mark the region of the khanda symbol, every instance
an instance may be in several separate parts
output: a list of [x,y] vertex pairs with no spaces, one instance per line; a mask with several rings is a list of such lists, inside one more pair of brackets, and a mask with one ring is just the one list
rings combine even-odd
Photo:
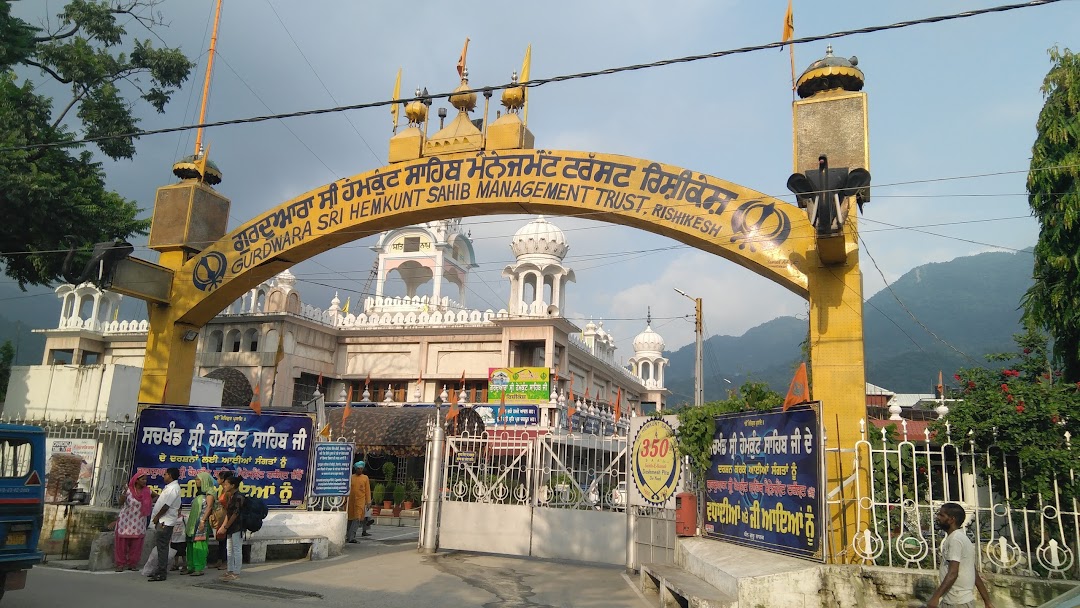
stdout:
[[771,249],[779,246],[788,238],[791,228],[791,222],[789,217],[772,202],[766,203],[759,200],[751,200],[741,205],[733,214],[731,223],[733,234],[730,238],[731,243],[739,242],[739,249],[749,248],[752,253],[760,249]]

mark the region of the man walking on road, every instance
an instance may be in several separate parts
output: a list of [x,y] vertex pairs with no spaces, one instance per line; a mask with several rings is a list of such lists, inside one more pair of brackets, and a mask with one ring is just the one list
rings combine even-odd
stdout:
[[180,489],[178,481],[180,475],[179,468],[171,467],[166,470],[164,477],[166,485],[158,497],[153,509],[153,524],[155,528],[155,544],[157,551],[157,570],[147,579],[152,582],[162,581],[166,579],[169,562],[169,550],[174,528],[179,519],[179,512],[181,504]]
[[356,532],[358,527],[362,527],[362,536],[371,536],[368,531],[369,521],[367,517],[367,509],[371,501],[371,491],[369,477],[364,473],[365,465],[364,461],[357,461],[354,465],[351,483],[348,511],[348,520],[346,538],[347,543],[356,543]]
[[975,548],[962,527],[967,514],[961,505],[950,502],[942,505],[935,516],[935,527],[945,532],[946,536],[941,544],[941,554],[939,561],[942,580],[927,604],[927,608],[975,608],[974,588],[977,588],[986,608],[994,608],[988,592],[975,567]]

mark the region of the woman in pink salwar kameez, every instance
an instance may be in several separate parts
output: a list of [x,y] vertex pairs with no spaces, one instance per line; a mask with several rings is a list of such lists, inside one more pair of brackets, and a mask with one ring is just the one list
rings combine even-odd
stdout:
[[114,555],[115,569],[118,572],[125,570],[136,570],[142,553],[145,532],[147,528],[147,517],[151,514],[153,503],[152,491],[147,487],[146,475],[140,473],[132,477],[128,485],[115,529]]

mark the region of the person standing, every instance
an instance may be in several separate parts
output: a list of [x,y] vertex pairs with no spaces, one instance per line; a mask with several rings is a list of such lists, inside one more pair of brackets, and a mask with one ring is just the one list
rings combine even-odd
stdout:
[[226,503],[226,518],[218,530],[218,536],[226,536],[227,540],[228,566],[226,573],[220,579],[227,582],[237,580],[242,567],[242,525],[240,514],[243,502],[243,497],[238,490],[242,479],[239,475],[232,475],[224,481],[224,495]]
[[207,471],[201,471],[197,477],[198,487],[197,494],[192,501],[185,529],[188,573],[192,576],[203,576],[206,565],[208,552],[208,519],[216,499],[214,495],[214,482],[212,477]]
[[153,523],[156,531],[155,544],[157,551],[157,568],[148,580],[154,582],[166,580],[169,562],[169,550],[174,528],[178,521],[181,502],[180,491],[178,480],[180,476],[179,469],[175,467],[169,467],[164,474],[166,485],[158,497],[153,508]]
[[119,572],[125,570],[136,570],[141,557],[147,524],[147,519],[151,512],[153,504],[152,492],[147,486],[146,474],[136,473],[130,480],[123,498],[115,529],[114,554],[115,570]]
[[951,502],[941,505],[935,517],[935,527],[946,534],[941,544],[941,554],[939,559],[941,582],[927,603],[927,608],[975,608],[974,590],[977,588],[986,608],[994,608],[991,599],[983,581],[977,571],[975,563],[975,548],[962,527],[966,519],[966,513],[962,506],[956,503]]
[[369,521],[367,517],[367,509],[371,501],[371,494],[370,481],[365,472],[365,461],[357,461],[354,465],[351,480],[346,539],[347,543],[357,543],[356,532],[358,527],[362,527],[362,536],[371,536],[368,531]]
[[[213,495],[224,510],[225,507],[224,485],[226,479],[232,475],[232,470],[224,469],[217,472],[217,485],[214,491]],[[227,562],[227,542],[225,537],[216,538],[217,541],[214,566],[219,570],[225,569]],[[211,534],[216,534],[216,527],[210,526]]]

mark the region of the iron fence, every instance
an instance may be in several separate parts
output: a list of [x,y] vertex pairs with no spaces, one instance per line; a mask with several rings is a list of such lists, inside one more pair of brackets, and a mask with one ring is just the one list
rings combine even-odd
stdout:
[[445,500],[454,501],[523,505],[567,509],[589,509],[601,511],[624,510],[626,502],[625,454],[627,441],[624,437],[556,432],[533,434],[515,430],[496,430],[474,435],[465,434],[449,437],[443,491]]
[[[1062,487],[1074,487],[1075,470],[1059,471],[1053,483],[1052,495],[1030,495],[1017,491],[1024,464],[1002,453],[998,447],[977,448],[971,439],[954,442],[950,429],[932,442],[929,429],[919,437],[908,437],[906,420],[900,423],[898,440],[891,440],[886,429],[867,430],[864,421],[860,421],[861,440],[854,446],[855,470],[864,465],[869,474],[865,481],[858,476],[852,477],[858,516],[857,531],[848,548],[864,563],[906,568],[936,570],[943,533],[933,528],[934,514],[944,502],[959,502],[968,514],[963,528],[977,548],[981,568],[992,572],[1047,578],[1080,579],[1077,551],[1080,546],[1080,512],[1076,496],[1063,492]],[[1067,448],[1071,450],[1071,436],[1066,432],[1063,436]]]

